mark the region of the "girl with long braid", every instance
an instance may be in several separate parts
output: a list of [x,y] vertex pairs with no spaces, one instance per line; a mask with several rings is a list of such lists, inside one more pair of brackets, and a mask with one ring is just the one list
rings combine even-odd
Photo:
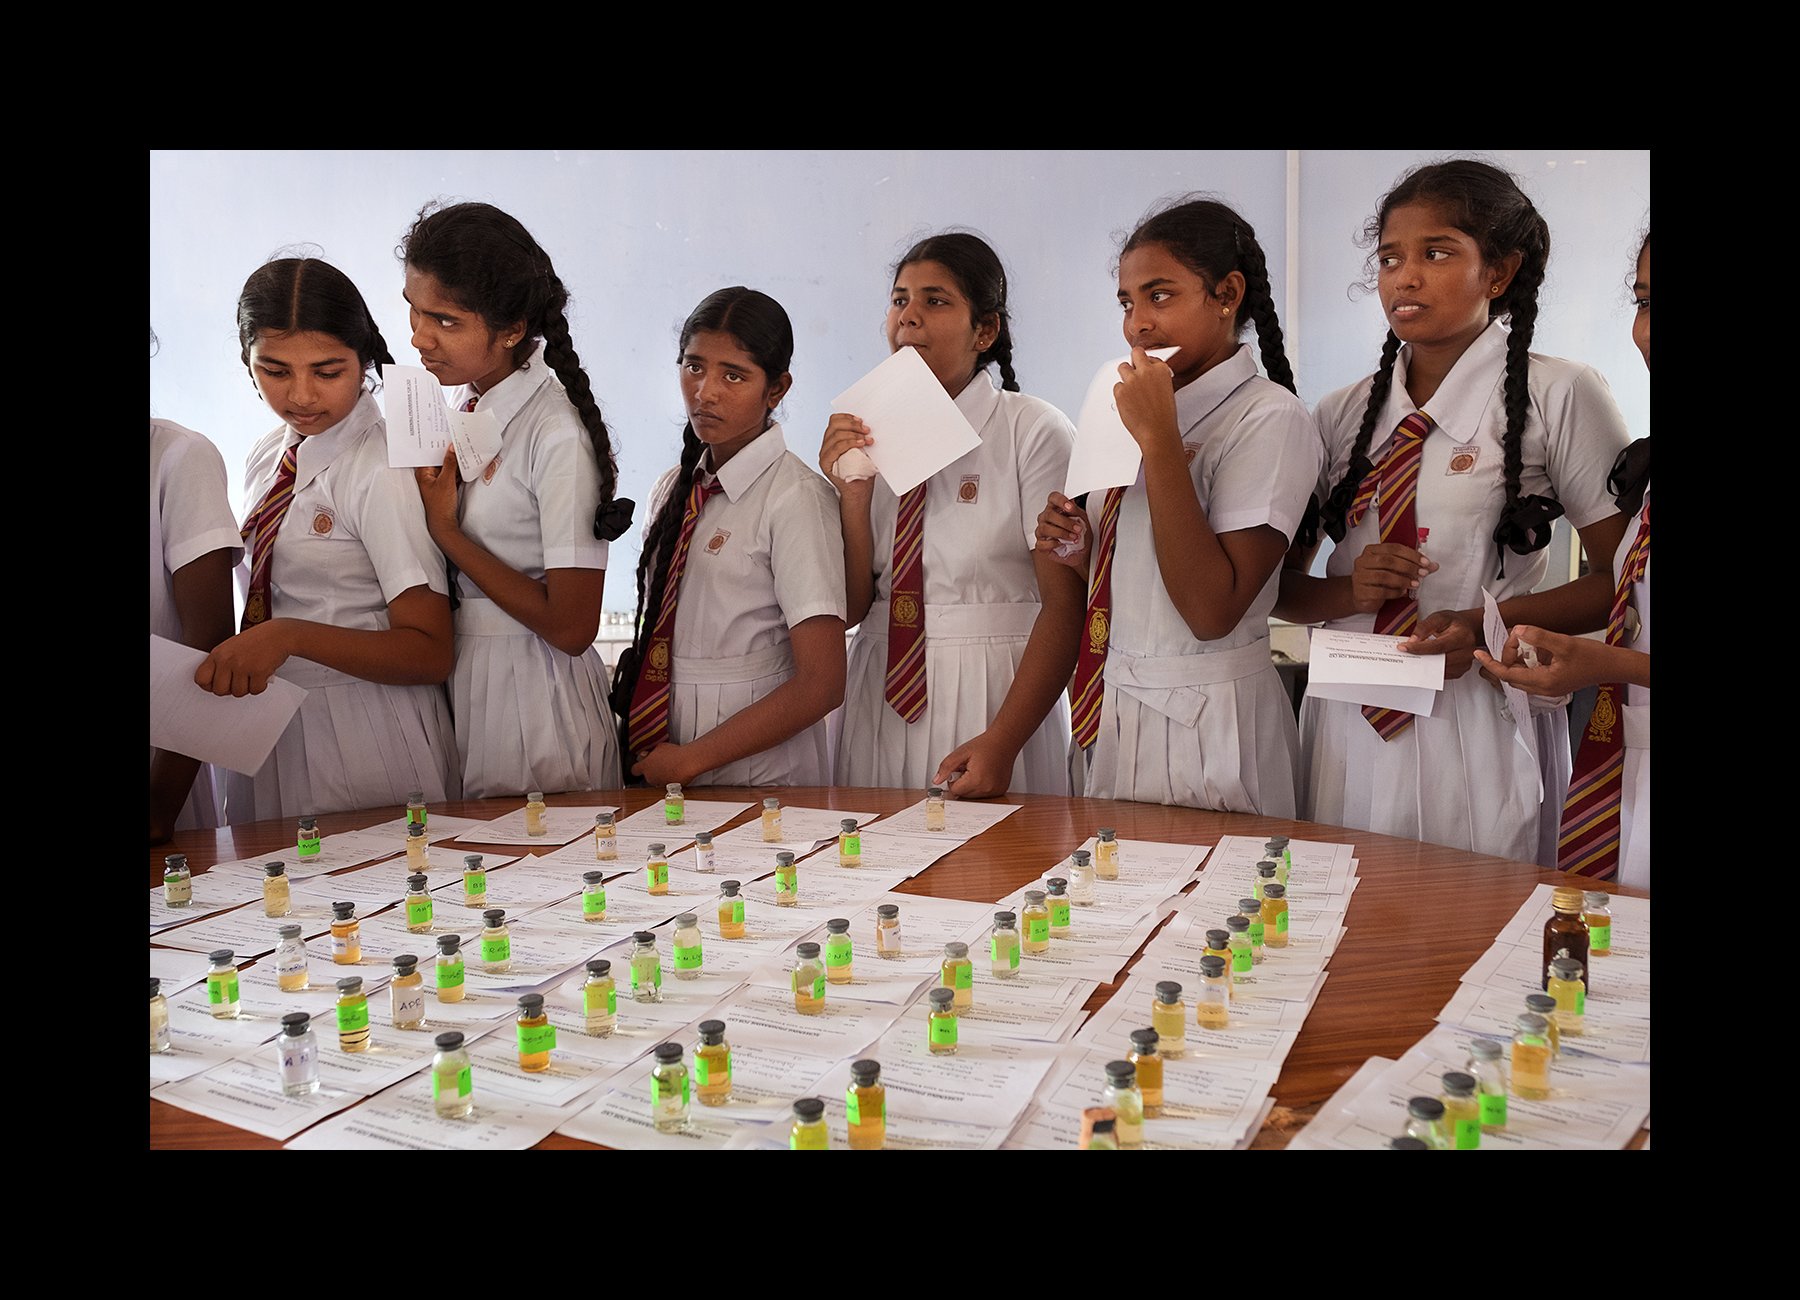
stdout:
[[[941,783],[957,797],[993,796],[1008,791],[1068,794],[1067,710],[1060,700],[1074,665],[1083,598],[1078,575],[1033,549],[1036,514],[1047,494],[1065,480],[1074,430],[1060,410],[1017,391],[1004,268],[994,250],[975,234],[948,231],[917,242],[895,265],[886,329],[890,350],[913,346],[980,436],[982,444],[931,477],[901,501],[883,480],[839,478],[837,467],[845,452],[872,444],[880,433],[846,412],[831,416],[819,463],[836,488],[844,538],[849,622],[862,624],[850,653],[849,683],[835,765],[837,784],[918,788]],[[894,620],[924,632],[916,661],[925,674],[911,696],[889,692]],[[916,592],[895,578],[895,555],[918,554],[923,576]],[[990,365],[999,370],[1000,389],[989,378]]]
[[1316,411],[1329,462],[1321,487],[1323,529],[1337,542],[1321,579],[1307,574],[1317,537],[1303,538],[1288,558],[1277,613],[1293,621],[1406,635],[1405,650],[1447,656],[1445,689],[1428,717],[1310,698],[1303,705],[1302,817],[1555,867],[1556,827],[1570,768],[1567,717],[1561,701],[1538,701],[1532,710],[1540,765],[1534,768],[1497,691],[1468,669],[1482,632],[1482,588],[1494,594],[1504,619],[1575,631],[1584,614],[1574,583],[1531,595],[1545,572],[1552,520],[1566,512],[1589,556],[1611,556],[1626,525],[1607,487],[1608,472],[1627,439],[1623,420],[1602,377],[1588,366],[1529,352],[1550,249],[1548,225],[1510,175],[1481,161],[1455,160],[1416,168],[1385,196],[1364,234],[1374,249],[1377,288],[1388,328],[1377,373],[1326,398]]
[[433,538],[454,568],[457,583],[456,656],[450,695],[466,798],[620,787],[620,758],[604,665],[593,645],[600,618],[609,542],[630,522],[630,501],[615,502],[616,464],[609,434],[569,334],[566,290],[546,253],[515,218],[485,203],[423,208],[397,251],[404,261],[413,344],[456,408],[492,413],[504,431],[501,450],[477,481],[460,485],[454,451],[441,466],[415,472]]
[[694,309],[680,330],[677,360],[686,419],[679,465],[659,480],[638,569],[637,639],[620,661],[612,700],[625,725],[631,772],[651,784],[830,785],[825,717],[843,701],[845,664],[842,541],[830,487],[787,449],[774,413],[791,385],[792,327],[784,308],[766,294],[737,285],[711,294]]
[[[1082,571],[1093,569],[1074,690],[1075,741],[1092,747],[1084,775],[1087,795],[1290,817],[1294,815],[1297,741],[1291,701],[1271,661],[1267,618],[1278,593],[1277,569],[1303,517],[1323,457],[1317,429],[1294,391],[1263,251],[1250,224],[1220,201],[1190,197],[1148,217],[1125,242],[1118,268],[1118,295],[1131,354],[1113,391],[1120,417],[1143,451],[1142,482],[1088,498],[1086,511],[1056,492],[1039,518],[1038,547]],[[1247,323],[1255,326],[1265,378],[1240,336]],[[1149,348],[1179,347],[1166,363],[1148,355]]]

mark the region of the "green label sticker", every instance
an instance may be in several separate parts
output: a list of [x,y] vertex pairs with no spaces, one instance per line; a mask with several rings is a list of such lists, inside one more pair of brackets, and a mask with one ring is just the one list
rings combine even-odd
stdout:
[[353,1005],[338,1005],[336,1009],[337,1025],[340,1033],[349,1033],[369,1029],[369,1003],[365,999]]
[[699,970],[702,966],[702,946],[697,944],[690,947],[676,945],[673,950],[675,967],[679,970]]
[[652,886],[667,883],[669,869],[667,861],[647,863],[645,868],[647,883]]
[[605,889],[582,893],[582,910],[585,915],[600,915],[606,911],[607,901]]
[[[663,1099],[664,1087],[663,1081],[653,1074],[650,1081],[653,1106],[660,1105]],[[690,1104],[690,1085],[691,1077],[685,1068],[682,1073],[681,1086],[681,1103],[684,1108]],[[669,1100],[673,1100],[673,1093],[670,1089]]]
[[1610,950],[1611,944],[1611,923],[1603,925],[1590,925],[1590,952],[1597,950]]
[[841,851],[844,856],[851,857],[859,857],[861,853],[861,842],[860,835],[846,835],[841,837]]
[[1014,970],[1018,969],[1020,962],[1020,945],[1015,943],[1011,946],[1009,960],[1009,967]]
[[1252,970],[1253,960],[1253,955],[1249,947],[1233,950],[1231,956],[1231,968],[1234,973],[1248,972]]
[[471,897],[478,897],[486,894],[487,873],[483,871],[477,872],[465,872],[464,877],[465,893]]
[[784,870],[777,870],[775,874],[776,888],[778,893],[795,892],[797,883],[797,868],[789,868]]
[[860,1104],[857,1090],[854,1085],[846,1089],[846,1111],[847,1123],[853,1127],[858,1126],[862,1123],[860,1111]]
[[433,918],[433,901],[429,896],[421,899],[408,899],[406,903],[406,918],[409,925],[429,924]]
[[743,923],[745,916],[745,902],[741,899],[734,899],[732,903],[732,919],[734,923]]
[[314,857],[320,853],[320,838],[316,835],[310,838],[304,837],[299,838],[297,844],[297,852],[299,857]]
[[944,986],[953,988],[966,989],[972,988],[972,975],[973,963],[966,961],[962,961],[955,964],[947,975],[942,979]]
[[1503,1127],[1507,1124],[1508,1099],[1504,1092],[1494,1093],[1482,1092],[1478,1099],[1479,1121],[1482,1126]]
[[459,961],[453,963],[441,963],[436,966],[436,984],[440,990],[462,986],[465,981],[465,966],[463,962]]
[[826,993],[826,977],[822,974],[814,978],[813,987],[813,991],[812,995],[815,1000],[823,1000]]
[[1285,935],[1289,932],[1289,913],[1284,909],[1278,916],[1276,920],[1276,931],[1278,934]]
[[427,826],[428,812],[424,809],[409,809],[407,813],[407,823]]
[[617,997],[616,984],[608,987],[607,1004],[607,1010],[609,1014],[617,1014]]
[[934,1044],[943,1045],[953,1045],[957,1043],[958,1029],[958,1017],[952,1016],[932,1016],[929,1020],[929,1041]]
[[239,985],[236,970],[228,973],[207,976],[208,1002],[214,1005],[228,1004],[239,1000]]
[[[468,1097],[472,1092],[472,1066],[464,1066],[456,1075],[456,1088],[458,1097]],[[432,1074],[432,1095],[434,1102],[438,1099],[443,1075],[434,1070]]]
[[851,940],[846,936],[837,936],[828,940],[825,946],[825,963],[827,967],[839,967],[850,965],[853,959],[853,949]]
[[1026,923],[1026,937],[1033,942],[1043,942],[1048,940],[1050,923],[1047,915],[1040,918],[1029,918]]
[[481,941],[481,956],[483,961],[490,963],[510,960],[510,936],[503,936],[498,938],[483,937]]
[[1574,1014],[1582,1017],[1585,1013],[1586,992],[1584,987],[1578,985],[1575,992],[1574,1001]]
[[557,1044],[556,1026],[549,1024],[538,1026],[527,1026],[516,1023],[516,1034],[518,1049],[521,1055],[530,1055],[553,1050]]
[[1478,1119],[1459,1119],[1455,1121],[1454,1138],[1454,1149],[1463,1150],[1479,1149],[1480,1144],[1481,1124]]
[[1261,946],[1264,942],[1266,931],[1264,923],[1259,916],[1252,918],[1248,929],[1248,934],[1253,946]]
[[[695,1071],[698,1084],[705,1086],[711,1082],[712,1068],[709,1059],[706,1055],[697,1052],[695,1059]],[[719,1077],[721,1082],[729,1081],[731,1076],[731,1061],[729,1051],[723,1059]]]
[[682,823],[684,812],[684,802],[677,802],[665,800],[665,819],[667,824],[676,825]]
[[1068,900],[1049,900],[1050,927],[1057,929],[1069,928],[1071,915],[1071,905]]

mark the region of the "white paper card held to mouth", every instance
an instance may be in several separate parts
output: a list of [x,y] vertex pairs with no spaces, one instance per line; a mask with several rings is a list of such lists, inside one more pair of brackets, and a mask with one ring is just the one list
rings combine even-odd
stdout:
[[[1113,388],[1119,381],[1119,366],[1129,362],[1129,356],[1104,363],[1091,382],[1081,408],[1064,491],[1071,498],[1097,489],[1128,485],[1136,482],[1141,464],[1141,448],[1122,423],[1113,396]],[[1148,355],[1165,361],[1180,350],[1178,346],[1150,349]]]
[[1311,635],[1307,695],[1430,716],[1443,687],[1445,663],[1442,655],[1412,655],[1397,649],[1405,638],[1389,634],[1360,633],[1316,628]]
[[441,466],[446,448],[454,446],[462,479],[466,482],[477,478],[501,448],[503,430],[491,413],[452,411],[445,403],[442,389],[435,377],[423,368],[391,365],[382,367],[384,412],[386,420],[389,465],[396,468]]
[[[1500,683],[1500,689],[1507,709],[1515,724],[1517,739],[1531,759],[1532,770],[1537,774],[1538,798],[1541,802],[1543,795],[1542,770],[1540,765],[1529,697],[1526,691],[1510,684]],[[1497,661],[1501,659],[1508,631],[1495,599],[1487,589],[1483,587],[1484,617],[1484,631],[1488,653]]]
[[[874,441],[865,451],[895,494],[903,494],[980,445],[980,438],[915,349],[904,345],[833,400],[831,411],[853,414],[869,426]],[[970,382],[989,382],[983,373]]]
[[150,638],[150,744],[247,774],[258,772],[308,692],[276,676],[262,693],[238,698],[214,695],[195,684],[193,677],[207,653],[152,634]]

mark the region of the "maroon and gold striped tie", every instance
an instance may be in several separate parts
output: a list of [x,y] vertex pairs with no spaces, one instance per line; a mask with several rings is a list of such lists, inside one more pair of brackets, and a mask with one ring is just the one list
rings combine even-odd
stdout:
[[[1407,416],[1398,426],[1382,465],[1367,476],[1352,508],[1352,527],[1366,511],[1372,498],[1377,504],[1381,540],[1417,548],[1416,500],[1423,442],[1434,427],[1429,416],[1420,410]],[[1377,634],[1403,636],[1413,633],[1419,620],[1419,604],[1415,596],[1390,598],[1378,610],[1372,630]],[[1392,739],[1413,722],[1413,713],[1365,705],[1361,713],[1385,742]]]
[[640,759],[668,738],[672,657],[672,635],[680,588],[692,538],[706,499],[720,488],[716,485],[709,487],[696,479],[689,494],[680,532],[671,557],[659,611],[634,687],[627,730],[628,743]]
[[1097,738],[1101,716],[1103,696],[1103,673],[1110,637],[1111,608],[1110,583],[1119,511],[1126,488],[1115,487],[1108,490],[1102,506],[1095,545],[1083,637],[1074,679],[1074,698],[1071,720],[1074,740],[1084,749],[1090,748]]
[[286,447],[274,483],[246,520],[240,535],[251,553],[251,575],[240,631],[247,630],[270,618],[270,577],[274,544],[281,524],[291,504],[297,472],[297,444]]
[[923,715],[927,701],[927,679],[925,661],[923,566],[922,562],[923,520],[927,484],[922,482],[900,497],[895,525],[890,578],[887,667],[884,694],[887,703],[910,725]]

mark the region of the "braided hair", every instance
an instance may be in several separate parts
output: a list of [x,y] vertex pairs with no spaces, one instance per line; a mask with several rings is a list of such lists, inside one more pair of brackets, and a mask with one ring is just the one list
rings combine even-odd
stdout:
[[[1621,451],[1609,475],[1608,484],[1617,501],[1620,512],[1628,516],[1635,516],[1641,508],[1651,471],[1651,437],[1647,436],[1633,442]],[[1646,230],[1634,263],[1632,283],[1636,280],[1635,264],[1640,261],[1650,246],[1650,232]],[[1638,304],[1637,310],[1648,310],[1644,305]]]
[[395,362],[359,290],[341,270],[322,260],[310,257],[288,257],[269,260],[249,276],[242,289],[236,306],[241,359],[248,371],[250,350],[263,331],[279,334],[313,331],[336,338],[354,351],[363,371],[376,371],[377,366]]
[[983,238],[970,232],[947,231],[918,240],[893,266],[890,278],[896,278],[907,265],[928,261],[940,263],[952,274],[970,305],[972,324],[977,325],[986,317],[997,317],[998,331],[993,343],[976,357],[977,371],[994,362],[999,365],[1003,390],[1016,392],[1020,390],[1012,365],[1013,344],[1007,300],[1007,277],[997,253]]

